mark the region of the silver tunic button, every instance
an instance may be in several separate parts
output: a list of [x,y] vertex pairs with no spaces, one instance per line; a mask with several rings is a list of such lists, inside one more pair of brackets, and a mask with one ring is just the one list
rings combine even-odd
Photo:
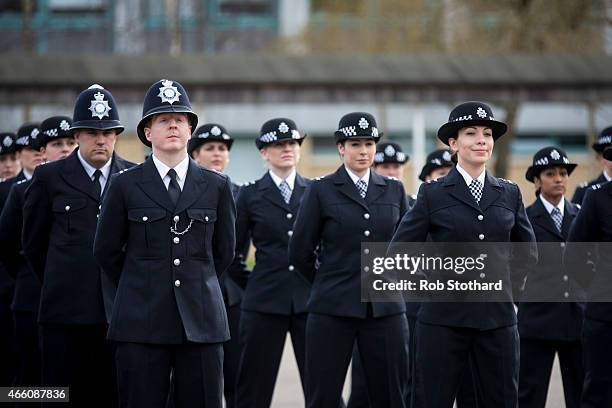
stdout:
[[293,265],[289,265],[288,270],[290,271],[294,271],[294,269],[295,269]]
[[481,214],[480,213],[477,217],[478,220],[482,221],[484,218],[485,217]]
[[481,279],[484,279],[486,275],[484,274],[486,273],[480,273],[480,275],[479,275]]
[[292,219],[293,216],[292,213],[287,213],[286,216],[287,219]]
[[101,210],[101,205],[99,205],[99,210]]
[[290,229],[287,233],[290,238],[293,234],[293,231],[291,230]]
[[563,248],[567,245],[563,242],[561,244],[560,242],[560,247]]
[[142,219],[142,221],[146,221],[144,222],[148,221],[148,217],[147,216],[143,216]]
[[370,231],[368,230],[366,230],[365,229],[364,234],[366,237],[370,235]]
[[176,279],[174,283],[175,287],[180,287],[181,283],[180,280]]
[[365,248],[364,250],[364,254],[369,254],[369,252],[370,252],[368,248]]
[[370,219],[370,214],[368,213],[364,213],[363,217],[366,219]]
[[481,240],[484,240],[485,236],[484,234],[479,234],[478,238]]
[[69,211],[71,207],[68,205],[65,206],[65,211]]
[[367,266],[365,266],[364,269],[365,272],[369,272],[369,267]]
[[175,222],[178,222],[180,219],[178,215],[176,215],[173,217],[173,221]]
[[568,281],[568,276],[566,275],[564,275],[563,278],[564,281]]
[[181,259],[176,258],[178,259],[174,259],[173,263],[175,266],[179,266],[181,261],[179,260]]
[[205,216],[205,221],[208,222],[209,221],[209,217],[207,216]]
[[565,298],[568,298],[569,297],[569,293],[567,292],[565,292],[564,295]]
[[174,237],[173,240],[174,244],[178,244],[180,241],[179,237]]

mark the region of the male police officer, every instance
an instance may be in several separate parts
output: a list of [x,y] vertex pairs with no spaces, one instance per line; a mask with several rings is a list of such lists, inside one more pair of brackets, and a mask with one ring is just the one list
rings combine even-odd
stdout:
[[42,283],[41,303],[39,317],[42,352],[42,385],[53,386],[71,386],[70,399],[75,406],[87,406],[93,398],[108,407],[116,405],[113,358],[111,347],[105,338],[107,323],[104,306],[103,285],[99,268],[93,258],[93,242],[101,198],[111,175],[133,165],[113,153],[117,135],[123,130],[112,94],[98,85],[94,85],[82,92],[76,100],[72,125],[67,121],[60,121],[57,128],[45,130],[49,137],[71,129],[80,147],[67,158],[37,168],[26,194],[24,207],[23,240],[24,254]]
[[139,138],[146,146],[152,146],[152,154],[143,164],[114,177],[103,203],[94,248],[94,255],[104,272],[118,287],[107,338],[118,342],[116,356],[120,403],[122,407],[164,407],[169,390],[170,372],[174,369],[174,402],[176,407],[222,407],[222,378],[223,342],[229,339],[227,317],[218,278],[233,260],[235,243],[235,209],[229,178],[219,173],[201,168],[188,157],[186,147],[193,127],[197,127],[197,115],[193,113],[186,90],[177,81],[161,80],[151,86],[145,97],[142,118],[137,128]]
[[612,146],[612,126],[604,129],[602,131],[598,137],[597,141],[591,146],[596,153],[596,159],[600,164],[603,171],[597,178],[590,181],[581,183],[576,189],[572,198],[572,203],[581,204],[584,198],[584,196],[589,187],[612,180],[612,161],[606,159],[603,154],[604,150],[608,147]]

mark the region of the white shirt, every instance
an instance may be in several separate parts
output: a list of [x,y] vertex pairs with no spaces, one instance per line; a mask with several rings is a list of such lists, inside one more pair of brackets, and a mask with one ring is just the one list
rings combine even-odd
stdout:
[[[189,163],[189,157],[185,156],[183,160],[174,167],[174,169],[177,175],[177,182],[182,192],[183,189],[187,172]],[[162,162],[152,153],[152,159],[163,182],[167,190],[170,183],[170,178],[167,174],[171,168]]]
[[280,183],[281,185],[282,181],[286,181],[292,191],[293,191],[295,183],[296,174],[296,170],[294,168],[292,171],[286,179],[283,179],[277,175],[271,170],[269,170],[269,173],[276,186],[280,188]]
[[608,182],[611,181],[612,181],[612,176],[608,175],[608,174],[604,169],[603,174],[605,178]]
[[345,164],[345,168],[349,176],[355,185],[356,185],[357,181],[361,179],[362,180],[366,183],[366,190],[369,185],[370,172],[370,168],[369,167],[363,177],[359,177],[350,171],[348,167]]
[[25,169],[23,169],[23,174],[26,180],[30,180],[32,178],[32,174],[30,173]]
[[[457,171],[461,174],[465,181],[468,186],[470,185],[473,179],[466,170],[462,168],[458,163],[455,167],[456,167]],[[481,184],[484,188],[486,170],[482,170],[484,171],[476,178]]]
[[[112,159],[111,157],[104,166],[100,169],[102,173],[99,180],[101,187],[101,191],[104,191],[105,187],[110,175],[110,171]],[[93,182],[94,178],[94,173],[97,169],[92,166],[84,159],[79,150],[77,150],[77,154],[78,158],[86,172],[88,176]]]
[[542,194],[539,194],[539,197],[543,204],[549,214],[551,214],[553,210],[555,207],[559,209],[562,217],[564,216],[564,199],[562,198],[556,206],[551,203],[542,196]]

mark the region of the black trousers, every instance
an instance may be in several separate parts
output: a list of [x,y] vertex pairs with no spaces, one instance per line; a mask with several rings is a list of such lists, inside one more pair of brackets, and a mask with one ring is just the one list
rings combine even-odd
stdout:
[[15,385],[20,386],[41,386],[41,355],[40,350],[39,327],[37,320],[37,313],[31,312],[14,311],[15,331],[15,347],[17,359],[17,372],[15,381]]
[[250,311],[242,310],[240,325],[240,339],[242,347],[242,352],[238,377],[236,407],[251,407],[264,408],[270,407],[287,333],[290,333],[293,347],[303,389],[305,381],[305,338],[306,314],[282,315],[268,314]]
[[[96,405],[110,407],[116,407],[118,403],[114,359],[114,345],[106,340],[107,325],[83,325],[41,324],[40,329],[42,357],[42,385],[49,386],[70,386],[70,402],[67,406],[80,407]],[[55,407],[55,403],[43,403],[42,406]]]
[[355,343],[357,344],[367,387],[367,393],[372,406],[377,407],[405,407],[406,393],[406,383],[408,375],[408,324],[404,314],[378,318],[368,317],[364,319],[334,316],[312,313],[308,317],[306,333],[306,368],[307,378],[306,407],[311,408],[336,408],[340,405],[342,388]]
[[441,326],[417,322],[416,349],[416,361],[415,365],[417,382],[416,387],[415,408],[452,408],[466,372],[471,368],[478,400],[478,406],[482,408],[517,408],[518,397],[519,339],[516,325],[489,330]]
[[10,310],[10,299],[0,299],[0,386],[10,386],[14,383],[16,371],[16,365],[14,348],[15,344],[14,333],[14,324],[12,312]]
[[224,386],[224,392],[226,408],[235,408],[236,388],[241,352],[241,348],[239,336],[239,326],[241,313],[240,304],[226,308],[231,339],[223,344],[224,356],[223,364]]
[[584,373],[582,361],[582,346],[580,341],[563,341],[532,339],[521,338],[520,343],[519,399],[519,408],[545,408],[549,384],[555,355],[558,354],[564,391],[565,403],[566,408],[579,408],[584,378]]
[[222,408],[223,382],[222,370],[223,364],[223,343],[204,344],[198,343],[188,343],[177,345],[165,345],[119,342],[117,346],[116,355],[117,375],[120,404],[121,408],[165,408],[169,392],[171,370],[173,374],[173,403],[176,408],[196,407],[201,408]]
[[583,331],[583,349],[585,376],[584,386],[582,395],[581,408],[591,408],[612,407],[612,322],[607,322],[594,320],[586,318],[584,322]]

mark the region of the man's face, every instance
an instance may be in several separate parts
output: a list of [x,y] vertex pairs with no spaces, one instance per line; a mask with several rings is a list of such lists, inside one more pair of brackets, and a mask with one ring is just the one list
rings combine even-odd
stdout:
[[0,155],[0,179],[6,179],[14,177],[18,174],[21,168],[16,153],[10,153],[6,154]]
[[161,113],[153,116],[149,125],[143,128],[147,140],[151,142],[154,152],[159,151],[168,154],[174,154],[182,151],[186,151],[186,147],[191,134],[192,127],[189,121],[188,115],[184,113]]
[[45,157],[46,161],[54,161],[62,159],[68,156],[77,146],[77,144],[74,138],[66,137],[61,138],[53,139],[47,143],[45,147],[42,148],[42,152]]
[[116,141],[117,135],[116,129],[103,130],[93,129],[76,129],[74,132],[76,142],[78,143],[80,153],[87,162],[95,168],[101,168],[111,159]]

